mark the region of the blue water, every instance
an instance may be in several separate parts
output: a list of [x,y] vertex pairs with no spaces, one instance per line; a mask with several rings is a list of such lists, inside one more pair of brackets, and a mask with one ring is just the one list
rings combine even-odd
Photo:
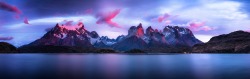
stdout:
[[174,79],[250,79],[250,54],[186,54],[164,55],[165,54],[157,55],[136,55],[114,54],[0,54],[0,79],[39,79],[47,79],[51,78],[56,79],[56,78],[63,79],[67,78],[70,79],[81,79],[85,78],[92,79],[100,78],[119,79],[129,79],[133,78],[140,79],[138,78],[150,79],[148,78],[155,79],[163,78]]

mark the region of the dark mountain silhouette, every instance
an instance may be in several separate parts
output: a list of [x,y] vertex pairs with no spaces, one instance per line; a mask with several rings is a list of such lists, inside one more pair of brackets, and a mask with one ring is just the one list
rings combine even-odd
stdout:
[[18,52],[16,47],[8,43],[4,42],[0,42],[0,53],[14,53]]
[[240,31],[236,31],[228,34],[225,34],[213,37],[214,38],[211,38],[209,42],[201,44],[198,44],[193,47],[192,51],[198,53],[250,53],[250,33],[248,32]]

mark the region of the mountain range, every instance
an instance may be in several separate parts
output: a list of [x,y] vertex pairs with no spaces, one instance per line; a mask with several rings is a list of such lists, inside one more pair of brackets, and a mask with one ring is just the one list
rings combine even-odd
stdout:
[[167,52],[186,52],[184,51],[180,51],[178,50],[187,49],[191,49],[193,45],[202,43],[200,40],[196,39],[191,30],[188,29],[183,27],[173,26],[165,26],[163,30],[153,29],[150,25],[145,31],[141,23],[137,26],[133,26],[129,28],[128,33],[127,35],[121,35],[119,36],[115,39],[110,39],[109,37],[105,36],[99,36],[99,34],[95,31],[91,32],[85,29],[83,24],[78,24],[78,28],[70,29],[63,25],[56,24],[56,26],[47,32],[45,35],[31,43],[20,47],[22,49],[29,47],[54,46],[74,47],[78,47],[90,49],[94,49],[96,48],[101,49],[105,48],[106,49],[112,49],[118,51],[127,51],[135,49],[136,49],[153,52],[154,51],[163,52],[159,50],[167,50]]

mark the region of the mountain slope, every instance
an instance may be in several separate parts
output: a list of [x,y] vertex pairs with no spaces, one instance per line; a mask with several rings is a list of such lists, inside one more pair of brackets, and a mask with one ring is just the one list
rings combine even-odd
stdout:
[[198,44],[193,47],[192,51],[196,53],[250,53],[250,33],[242,31],[237,31],[233,32],[229,34],[225,34],[213,37],[214,38],[211,38],[209,42],[201,44]]
[[117,50],[121,50],[124,51],[134,49],[143,49],[147,48],[147,43],[143,40],[140,38],[136,36],[132,36],[128,37],[122,41],[117,43],[113,45],[113,48]]
[[6,42],[0,42],[0,53],[16,53],[17,52],[17,48],[14,46]]

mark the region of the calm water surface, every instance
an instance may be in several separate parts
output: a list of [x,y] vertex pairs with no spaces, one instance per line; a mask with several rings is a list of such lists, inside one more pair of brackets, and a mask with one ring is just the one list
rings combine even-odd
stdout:
[[114,54],[0,54],[0,79],[23,79],[21,78],[30,79],[35,79],[39,78],[42,79],[54,78],[65,79],[65,78],[72,79],[81,79],[85,78],[90,79],[102,78],[117,79],[129,79],[133,78],[156,79],[162,78],[175,79],[250,79],[250,54],[188,54],[166,55],[136,55]]

